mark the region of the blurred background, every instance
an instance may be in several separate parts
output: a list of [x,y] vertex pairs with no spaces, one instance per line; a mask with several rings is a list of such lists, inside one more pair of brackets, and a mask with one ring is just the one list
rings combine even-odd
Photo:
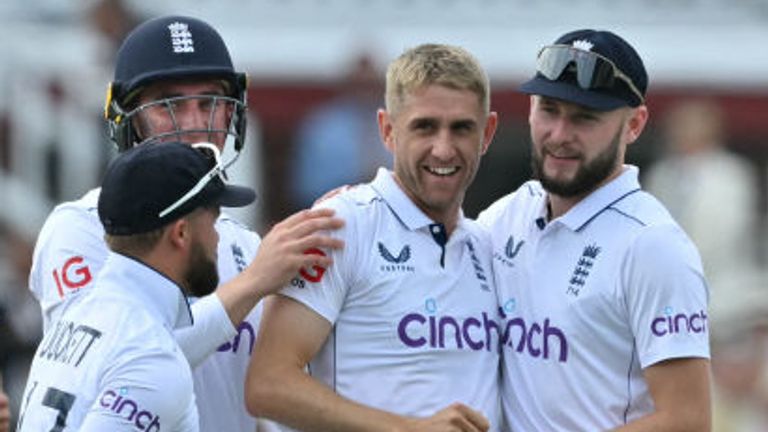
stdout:
[[30,257],[38,230],[55,203],[75,199],[97,184],[114,151],[106,136],[102,110],[116,49],[124,36],[137,22],[162,14],[186,14],[203,18],[219,29],[230,48],[236,68],[249,73],[250,130],[246,150],[236,166],[235,179],[255,185],[260,192],[258,204],[236,216],[263,234],[273,224],[335,186],[370,180],[376,166],[391,161],[378,139],[374,110],[383,104],[383,74],[387,63],[405,49],[426,42],[459,44],[474,53],[489,73],[493,87],[492,108],[500,113],[500,130],[467,197],[465,211],[470,217],[529,178],[528,99],[515,92],[516,85],[532,75],[537,50],[568,30],[587,27],[614,30],[631,42],[645,60],[650,77],[648,101],[652,119],[641,139],[630,148],[629,160],[641,167],[643,184],[663,201],[700,248],[711,287],[710,324],[715,392],[715,431],[768,431],[768,285],[764,274],[768,254],[768,0],[89,0],[3,0],[0,4],[0,218],[0,371],[15,416],[30,359],[40,337],[40,310],[26,288]]

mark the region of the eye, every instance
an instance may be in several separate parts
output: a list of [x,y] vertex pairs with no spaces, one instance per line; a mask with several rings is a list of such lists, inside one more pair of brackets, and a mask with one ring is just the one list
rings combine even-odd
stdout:
[[469,133],[475,130],[476,126],[475,122],[468,120],[464,121],[460,121],[456,122],[452,125],[451,129],[455,132],[463,134],[465,133]]
[[411,124],[411,129],[417,132],[422,133],[427,133],[431,132],[435,130],[437,126],[435,121],[430,119],[415,119]]
[[177,112],[178,111],[182,108],[182,104],[183,102],[181,98],[169,98],[164,105],[158,105],[163,107],[163,108],[167,107],[167,109],[173,112]]
[[574,122],[586,123],[590,123],[595,122],[600,120],[600,117],[596,114],[592,112],[588,111],[582,111],[574,114],[573,117]]
[[540,102],[537,106],[539,111],[549,114],[556,114],[558,111],[557,105],[553,103],[545,102]]

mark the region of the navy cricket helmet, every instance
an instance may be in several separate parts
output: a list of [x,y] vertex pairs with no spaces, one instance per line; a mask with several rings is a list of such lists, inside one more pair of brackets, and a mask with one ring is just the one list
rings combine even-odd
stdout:
[[134,119],[150,108],[165,109],[176,125],[176,115],[173,111],[174,105],[186,97],[163,99],[140,105],[136,102],[141,90],[154,83],[170,80],[212,79],[221,81],[225,90],[225,96],[195,96],[195,98],[214,98],[214,106],[227,104],[232,108],[227,128],[215,130],[209,124],[204,132],[211,134],[223,134],[234,139],[235,150],[239,153],[244,143],[247,104],[246,100],[247,82],[246,74],[235,71],[226,45],[217,31],[203,20],[185,16],[166,16],[149,20],[136,27],[126,38],[117,53],[114,79],[109,86],[105,106],[105,117],[109,123],[110,137],[121,152],[141,143],[162,139],[182,140],[180,136],[186,132],[202,132],[177,129],[173,131],[156,134],[149,132],[142,133],[137,130]]

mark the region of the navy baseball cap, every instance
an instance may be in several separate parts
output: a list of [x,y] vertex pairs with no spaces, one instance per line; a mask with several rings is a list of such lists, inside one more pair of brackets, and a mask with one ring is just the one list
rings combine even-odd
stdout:
[[645,103],[645,95],[648,84],[648,76],[641,58],[632,46],[613,32],[587,29],[570,32],[557,39],[554,43],[541,49],[537,61],[537,73],[532,79],[522,84],[518,89],[523,93],[545,96],[574,103],[598,110],[607,111],[625,106],[636,107]]
[[217,152],[215,158],[194,147],[178,142],[167,143],[146,143],[118,155],[108,168],[104,177],[98,203],[98,213],[106,233],[113,235],[128,235],[145,233],[162,227],[190,213],[199,207],[208,206],[242,207],[255,201],[255,192],[251,188],[226,184],[222,179],[223,171]]

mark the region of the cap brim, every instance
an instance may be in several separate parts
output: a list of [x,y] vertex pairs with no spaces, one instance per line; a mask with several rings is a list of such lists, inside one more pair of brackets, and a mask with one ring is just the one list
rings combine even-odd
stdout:
[[219,194],[214,201],[214,204],[224,207],[244,207],[254,202],[256,198],[256,192],[252,189],[247,187],[232,185],[226,185],[224,189]]
[[607,111],[622,107],[628,106],[628,102],[623,99],[593,90],[587,90],[571,83],[560,81],[552,81],[538,75],[536,77],[520,85],[518,89],[521,93],[537,95],[553,98],[577,104],[601,111]]

